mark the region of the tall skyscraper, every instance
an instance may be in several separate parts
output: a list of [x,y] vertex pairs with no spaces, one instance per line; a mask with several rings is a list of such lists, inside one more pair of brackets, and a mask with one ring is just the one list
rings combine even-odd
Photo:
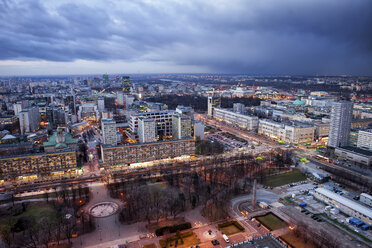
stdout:
[[106,144],[114,146],[118,145],[117,144],[116,126],[116,122],[112,119],[102,119],[101,122],[102,129],[103,143]]
[[98,110],[100,113],[104,111],[105,107],[104,98],[98,98],[97,100],[97,104]]
[[103,83],[109,83],[109,78],[108,74],[103,74]]
[[122,84],[123,90],[122,90],[124,94],[129,94],[131,90],[130,77],[128,76],[123,76],[122,79]]
[[213,117],[213,112],[214,108],[220,108],[221,106],[221,99],[220,97],[210,96],[208,98],[208,116]]
[[191,121],[189,116],[179,115],[181,114],[176,114],[172,116],[172,138],[175,139],[182,139],[188,137],[190,137],[191,131]]
[[328,146],[334,148],[339,147],[346,146],[348,145],[349,135],[351,127],[352,114],[353,110],[353,103],[348,101],[341,101],[332,103],[331,120],[329,133]]
[[156,140],[156,128],[155,119],[153,118],[139,118],[138,121],[138,132],[139,142],[142,143],[155,142]]

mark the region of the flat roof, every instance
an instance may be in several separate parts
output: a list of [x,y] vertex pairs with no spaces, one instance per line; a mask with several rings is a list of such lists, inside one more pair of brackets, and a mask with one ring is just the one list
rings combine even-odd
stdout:
[[372,200],[372,196],[368,194],[364,193],[362,193],[359,195]]
[[320,194],[324,195],[352,209],[366,216],[370,219],[372,219],[372,213],[371,208],[366,207],[358,203],[345,197],[339,195],[331,191],[324,188],[317,188],[315,191]]
[[368,156],[372,156],[372,152],[368,150],[363,149],[356,147],[350,146],[347,146],[343,147],[335,148],[338,149],[345,150],[359,154],[365,155]]
[[271,235],[270,234],[268,235],[259,237],[254,239],[248,240],[235,244],[231,245],[225,248],[267,248],[265,247],[274,248],[283,248],[284,246],[282,243]]

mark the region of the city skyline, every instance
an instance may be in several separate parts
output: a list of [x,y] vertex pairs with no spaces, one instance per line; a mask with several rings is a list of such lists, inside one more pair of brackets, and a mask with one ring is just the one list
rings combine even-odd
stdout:
[[151,1],[124,2],[112,1],[103,4],[98,1],[72,1],[67,0],[55,2],[27,1],[3,1],[0,6],[3,11],[1,18],[0,76],[17,75],[47,75],[109,73],[241,73],[255,75],[372,75],[372,36],[366,31],[372,20],[369,12],[372,3],[368,1],[315,1],[304,3],[289,1],[277,2],[273,1],[255,2],[236,1],[227,3],[222,1],[193,1],[189,2]]

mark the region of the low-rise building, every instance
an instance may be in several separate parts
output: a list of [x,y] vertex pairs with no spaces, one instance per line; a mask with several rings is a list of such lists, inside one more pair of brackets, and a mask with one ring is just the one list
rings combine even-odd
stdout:
[[71,134],[63,131],[61,127],[58,127],[56,132],[48,138],[48,141],[43,143],[44,149],[47,152],[54,152],[59,151],[70,148],[76,149],[77,145],[77,140],[73,138]]
[[358,133],[357,147],[364,149],[371,150],[372,152],[372,129],[367,129],[369,130],[360,130]]
[[220,108],[216,108],[215,106],[213,113],[213,117],[218,120],[224,121],[231,124],[235,125],[248,130],[256,130],[258,127],[258,117],[256,116],[252,116],[239,113],[232,111],[228,109]]
[[342,212],[348,215],[359,219],[372,226],[372,213],[371,209],[354,201],[340,195],[324,188],[317,188],[314,193],[314,197],[321,201],[334,207],[338,209]]
[[105,166],[125,165],[130,164],[163,159],[167,158],[171,158],[178,157],[184,155],[191,155],[195,153],[195,140],[191,139],[187,139],[164,141],[154,142],[150,143],[138,144],[127,144],[119,146],[111,146],[103,145],[101,149],[102,149],[102,159]]
[[355,163],[358,164],[366,166],[370,166],[372,163],[372,151],[370,151],[362,149],[355,147],[348,146],[346,147],[339,147],[335,149],[335,155],[340,159],[347,160]]
[[313,125],[296,122],[289,122],[285,123],[277,122],[267,119],[260,119],[259,124],[258,133],[265,135],[277,140],[282,140],[285,142],[295,144],[310,142],[314,141],[314,127]]
[[372,207],[372,196],[368,194],[364,193],[361,193],[360,196],[360,200],[359,198],[360,202],[361,202],[371,207]]

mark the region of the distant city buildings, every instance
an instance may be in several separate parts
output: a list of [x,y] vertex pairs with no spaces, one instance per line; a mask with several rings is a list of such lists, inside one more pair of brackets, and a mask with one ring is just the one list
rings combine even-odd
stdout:
[[340,101],[338,102],[334,102],[332,106],[331,119],[329,134],[328,142],[328,146],[333,148],[337,147],[348,146],[349,134],[351,127],[353,104],[352,102],[344,101]]
[[35,106],[36,107],[32,107],[25,109],[23,109],[19,114],[19,118],[20,128],[21,134],[30,133],[30,132],[34,132],[39,129],[40,125],[40,115],[39,108]]

